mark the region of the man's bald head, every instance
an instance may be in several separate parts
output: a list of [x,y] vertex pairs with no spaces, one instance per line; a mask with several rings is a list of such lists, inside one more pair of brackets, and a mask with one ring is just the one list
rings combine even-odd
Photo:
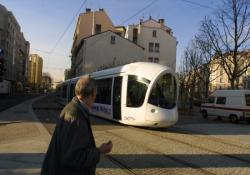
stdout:
[[96,93],[96,81],[92,78],[88,76],[84,76],[80,78],[77,82],[75,88],[75,92],[76,96],[79,96],[83,98],[86,98],[94,94],[95,91]]

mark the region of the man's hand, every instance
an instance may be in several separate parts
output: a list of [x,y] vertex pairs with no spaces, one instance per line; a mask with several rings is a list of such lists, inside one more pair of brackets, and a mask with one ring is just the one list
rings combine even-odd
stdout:
[[111,141],[106,142],[108,143],[103,143],[99,148],[100,152],[104,154],[106,154],[110,152],[111,152],[113,145]]

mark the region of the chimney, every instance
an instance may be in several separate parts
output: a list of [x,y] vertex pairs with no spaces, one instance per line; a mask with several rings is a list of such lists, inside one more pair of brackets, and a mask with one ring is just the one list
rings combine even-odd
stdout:
[[160,26],[164,26],[164,19],[160,19],[159,18],[158,23],[162,25]]
[[91,12],[91,8],[86,8],[86,13]]

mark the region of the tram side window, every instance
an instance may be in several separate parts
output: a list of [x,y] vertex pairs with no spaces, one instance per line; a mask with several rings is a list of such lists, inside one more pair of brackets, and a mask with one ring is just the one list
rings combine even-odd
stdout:
[[139,78],[138,76],[130,75],[128,77],[127,94],[127,107],[139,107],[143,104],[145,97],[147,91],[148,85],[150,81],[144,78]]
[[62,98],[66,98],[67,96],[67,84],[65,84],[64,86],[63,84],[62,94]]
[[75,86],[76,84],[74,82],[72,85],[71,83],[70,90],[70,99],[72,99],[75,95]]
[[96,103],[106,104],[110,105],[111,103],[111,94],[112,82],[112,78],[106,78],[108,79],[103,79],[97,80],[97,96],[95,102]]

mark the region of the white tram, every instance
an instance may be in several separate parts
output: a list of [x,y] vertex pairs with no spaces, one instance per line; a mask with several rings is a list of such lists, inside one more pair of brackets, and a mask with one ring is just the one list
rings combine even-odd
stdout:
[[[178,95],[178,84],[176,75],[173,70],[165,66],[159,64],[144,62],[137,62],[122,66],[92,73],[89,75],[97,81],[97,97],[91,111],[92,114],[100,117],[112,120],[129,125],[151,127],[165,127],[170,126],[176,123],[178,119],[177,103]],[[59,102],[65,105],[67,103],[73,98],[75,85],[79,77],[65,81],[57,86],[57,98]]]

